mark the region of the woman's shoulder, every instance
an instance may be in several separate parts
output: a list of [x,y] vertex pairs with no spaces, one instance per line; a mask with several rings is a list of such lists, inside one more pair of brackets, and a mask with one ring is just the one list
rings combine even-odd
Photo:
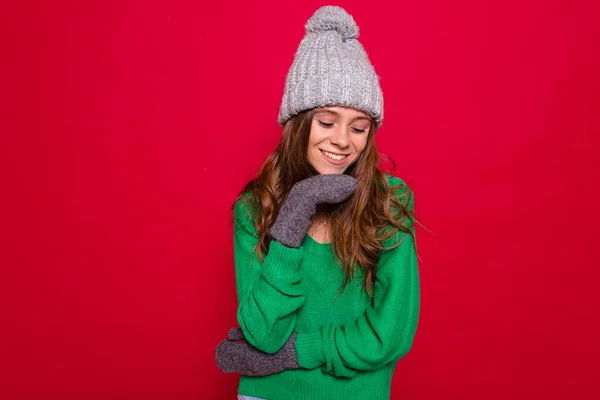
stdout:
[[391,194],[399,200],[408,206],[408,208],[412,210],[414,203],[414,193],[412,189],[404,180],[399,177],[392,175],[388,173],[384,173],[384,176],[389,187]]
[[236,218],[241,218],[248,219],[253,217],[256,211],[257,203],[255,194],[251,192],[247,192],[239,196],[236,200],[233,206],[233,210]]
[[406,186],[406,184],[404,180],[399,177],[392,175],[388,173],[383,173],[384,176],[389,186],[392,187],[402,186],[402,185]]
[[392,193],[396,194],[401,195],[406,192],[412,192],[412,190],[404,180],[399,177],[392,175],[388,173],[383,173],[384,177]]
[[232,208],[233,212],[234,230],[237,236],[243,232],[250,234],[255,237],[257,236],[255,223],[256,217],[257,202],[254,194],[250,192],[240,195],[236,200]]

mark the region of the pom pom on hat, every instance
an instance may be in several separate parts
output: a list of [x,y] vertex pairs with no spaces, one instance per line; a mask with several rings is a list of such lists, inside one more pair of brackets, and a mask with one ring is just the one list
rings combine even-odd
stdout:
[[340,33],[344,39],[356,39],[359,35],[359,28],[351,15],[346,12],[343,8],[335,6],[324,6],[317,10],[314,14],[308,21],[305,27],[307,32],[316,33],[327,31],[336,31]]

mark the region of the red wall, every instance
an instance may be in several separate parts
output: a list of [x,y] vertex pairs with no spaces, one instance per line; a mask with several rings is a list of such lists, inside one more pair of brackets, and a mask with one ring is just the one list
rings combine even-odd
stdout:
[[[0,397],[6,399],[234,399],[238,377],[221,374],[214,363],[214,347],[236,321],[230,204],[278,141],[281,132],[276,122],[285,76],[303,34],[303,24],[323,2],[221,1],[44,2],[3,5],[2,162],[3,187],[0,296],[2,311]],[[532,1],[431,0],[415,2],[339,1],[360,23],[362,40],[380,76],[386,103],[386,120],[377,138],[380,150],[397,160],[397,173],[415,188],[421,221],[431,232],[418,230],[422,283],[422,314],[413,351],[399,363],[393,386],[393,399],[531,399],[597,398],[600,394],[598,299],[599,263],[597,193],[600,122],[599,7],[595,1]]]

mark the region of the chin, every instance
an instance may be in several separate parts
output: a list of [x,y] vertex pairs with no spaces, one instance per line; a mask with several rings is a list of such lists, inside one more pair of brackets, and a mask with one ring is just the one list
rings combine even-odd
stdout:
[[315,168],[320,175],[335,174],[342,174],[346,171],[347,167],[340,168],[330,167],[329,166],[325,167]]

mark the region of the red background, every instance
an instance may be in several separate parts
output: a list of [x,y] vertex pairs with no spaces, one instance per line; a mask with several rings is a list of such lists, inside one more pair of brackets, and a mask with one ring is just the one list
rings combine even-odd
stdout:
[[[12,2],[2,6],[2,200],[1,303],[2,308],[0,398],[13,399],[234,399],[238,377],[220,373],[214,362],[214,347],[236,321],[230,204],[278,142],[280,131],[276,119],[286,74],[304,32],[303,24],[323,2],[223,1]],[[377,69],[385,95],[386,118],[377,138],[380,151],[396,159],[398,174],[415,189],[420,220],[431,232],[418,230],[422,285],[422,312],[414,348],[398,365],[393,384],[393,399],[507,398],[582,399],[599,397],[599,262],[597,198],[600,90],[599,7],[594,1],[532,1],[430,0],[417,2],[339,1],[356,19],[362,31],[361,40]]]

